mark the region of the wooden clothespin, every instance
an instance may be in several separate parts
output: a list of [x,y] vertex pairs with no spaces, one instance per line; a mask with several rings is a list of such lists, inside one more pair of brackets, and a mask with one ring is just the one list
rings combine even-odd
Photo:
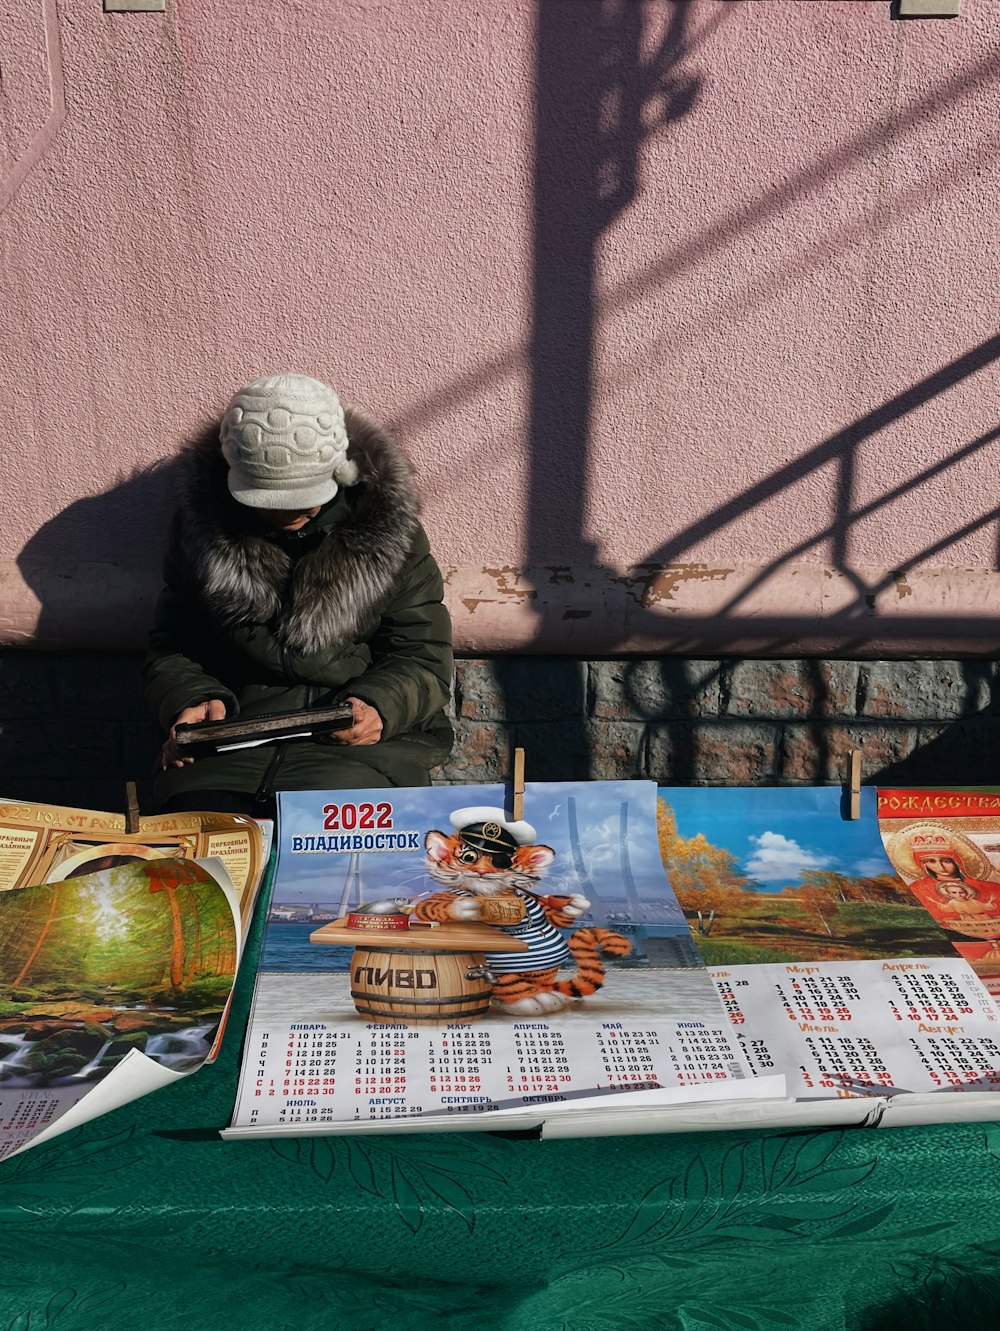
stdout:
[[137,834],[140,830],[140,817],[136,784],[134,781],[127,781],[126,786],[126,801],[125,830],[126,834]]
[[860,818],[861,763],[861,751],[853,748],[850,752],[849,783],[849,819],[856,820]]
[[524,787],[525,783],[524,772],[525,763],[524,756],[524,748],[516,747],[514,751],[513,794],[513,804],[512,809],[514,821],[522,821],[524,816]]

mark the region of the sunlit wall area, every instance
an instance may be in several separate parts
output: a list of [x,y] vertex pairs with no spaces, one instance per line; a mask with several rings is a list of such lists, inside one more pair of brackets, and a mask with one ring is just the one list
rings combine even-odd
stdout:
[[287,368],[317,375],[392,425],[419,469],[427,529],[446,573],[459,647],[466,651],[905,654],[989,652],[997,609],[998,257],[997,89],[1000,82],[1000,10],[986,0],[966,0],[957,19],[900,20],[888,1],[530,0],[475,6],[460,0],[358,0],[353,5],[167,2],[165,13],[105,13],[100,0],[35,0],[0,8],[0,375],[4,388],[5,521],[0,536],[0,641],[10,645],[128,647],[139,644],[156,589],[174,450],[251,377]]

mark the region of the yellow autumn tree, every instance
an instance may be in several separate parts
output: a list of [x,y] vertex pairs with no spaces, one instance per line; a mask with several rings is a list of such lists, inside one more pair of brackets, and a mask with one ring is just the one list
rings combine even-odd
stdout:
[[821,889],[841,904],[853,903],[882,904],[907,904],[908,890],[900,879],[889,873],[871,876],[856,876],[852,877],[828,870],[808,870],[802,874],[802,886]]
[[805,911],[807,916],[817,919],[828,936],[834,933],[829,924],[836,916],[841,906],[847,899],[843,890],[843,881],[840,875],[827,871],[814,870],[803,872],[801,885],[794,896]]
[[896,875],[888,872],[864,880],[870,899],[882,903],[913,906],[918,904],[904,881]]
[[701,832],[690,838],[681,837],[677,829],[676,816],[671,806],[660,798],[657,811],[658,841],[662,860],[674,891],[684,909],[721,913],[734,908],[737,897],[749,887],[749,880],[738,869],[737,857],[723,848],[713,845]]

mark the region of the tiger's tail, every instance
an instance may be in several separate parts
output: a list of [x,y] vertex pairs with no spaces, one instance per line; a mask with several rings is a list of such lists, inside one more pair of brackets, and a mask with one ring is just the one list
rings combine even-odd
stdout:
[[581,998],[591,995],[603,986],[606,971],[599,957],[599,951],[610,957],[623,957],[632,952],[632,941],[617,933],[603,928],[584,928],[574,932],[568,939],[568,945],[577,967],[576,974],[569,979],[557,981],[552,987],[557,992],[572,998]]

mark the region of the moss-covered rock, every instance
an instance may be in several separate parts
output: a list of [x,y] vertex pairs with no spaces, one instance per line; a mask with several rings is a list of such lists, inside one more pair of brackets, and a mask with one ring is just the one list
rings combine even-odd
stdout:
[[132,1048],[143,1052],[149,1037],[147,1032],[139,1031],[132,1034],[122,1036],[113,1040],[102,1059],[102,1066],[112,1067],[118,1064]]
[[34,1042],[23,1064],[31,1073],[40,1075],[46,1082],[78,1072],[101,1050],[107,1039],[102,1035],[93,1035],[82,1029],[58,1029],[44,1036]]

